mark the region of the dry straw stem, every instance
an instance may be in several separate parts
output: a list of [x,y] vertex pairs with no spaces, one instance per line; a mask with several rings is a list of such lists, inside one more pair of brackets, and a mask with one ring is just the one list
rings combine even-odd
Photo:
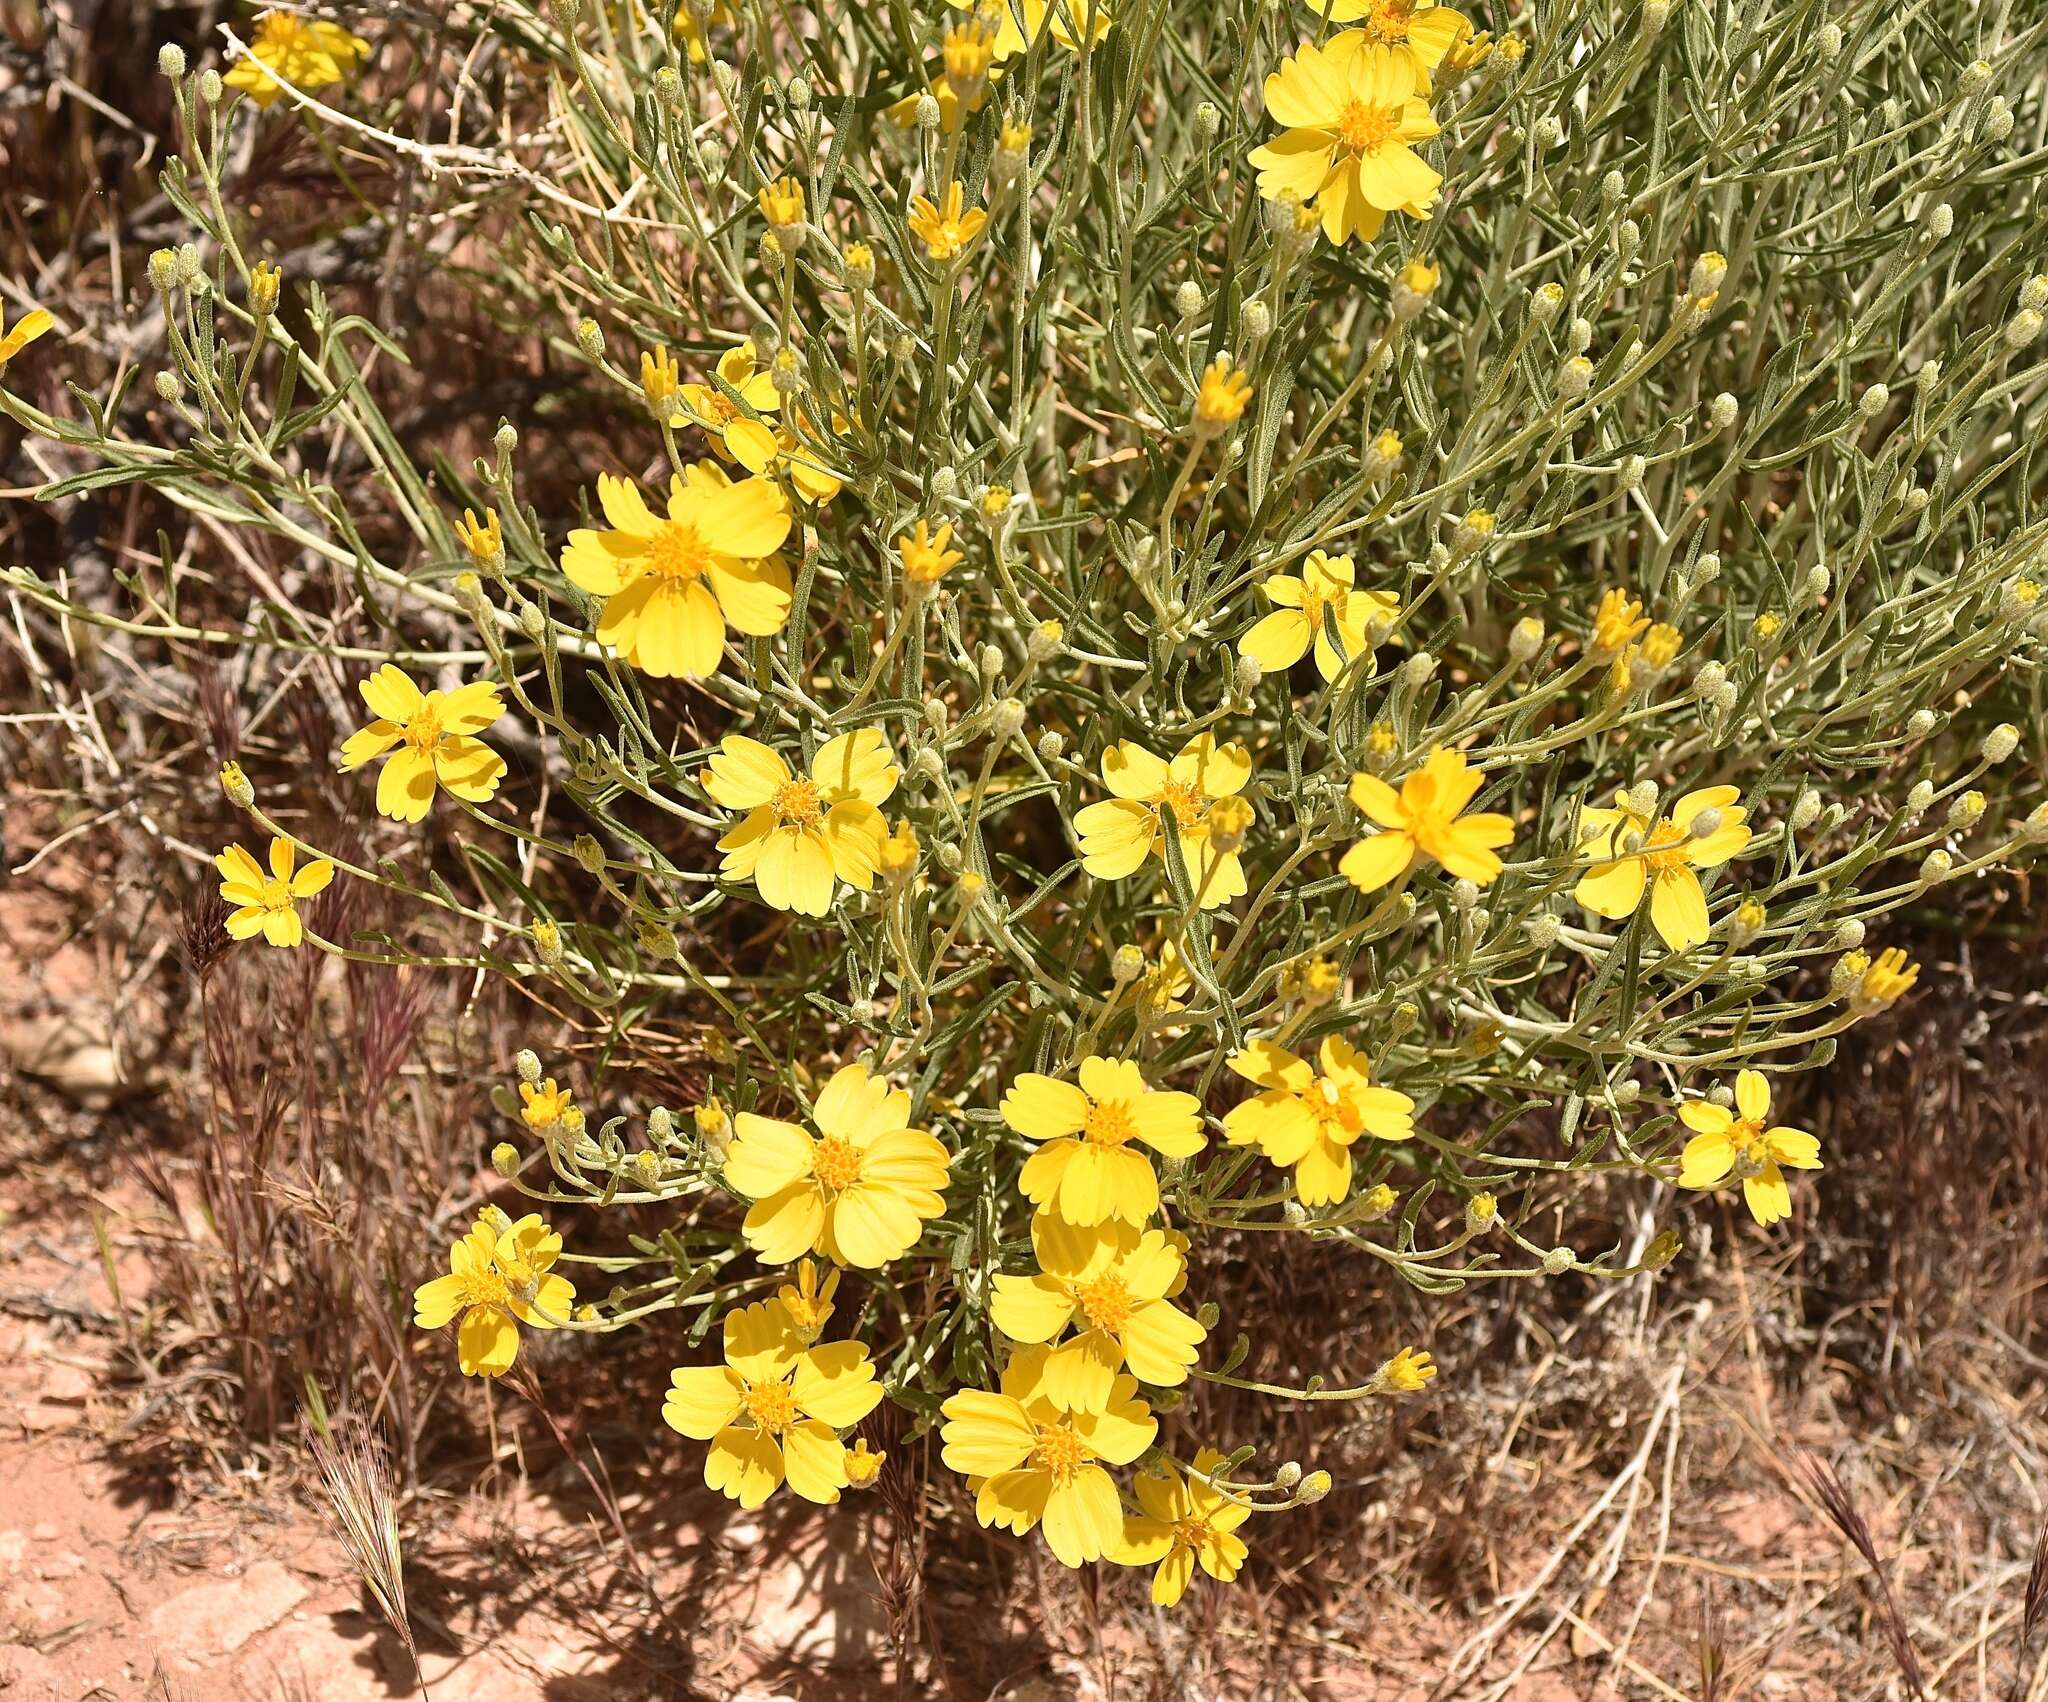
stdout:
[[[411,1288],[466,1370],[502,1376],[522,1353],[601,1365],[620,1331],[658,1329],[684,1362],[666,1413],[728,1492],[835,1493],[870,1392],[982,1489],[980,1517],[1028,1530],[1038,1490],[1115,1483],[1043,1521],[1061,1561],[1167,1540],[1158,1591],[1236,1571],[1235,1541],[1332,1486],[1208,1415],[1415,1396],[1435,1370],[1369,1318],[1318,1367],[1276,1369],[1285,1301],[1225,1317],[1203,1273],[1294,1253],[1396,1277],[1428,1304],[1513,1281],[1608,1293],[1696,1247],[1700,1192],[1741,1201],[1745,1236],[1822,1209],[1844,1160],[1799,1123],[1800,1088],[1855,1024],[1914,995],[1897,938],[2024,871],[2042,839],[2040,441],[2048,21],[2014,5],[1556,3],[1484,14],[1090,1],[1011,19],[861,9],[458,8],[429,32],[394,19],[289,58],[230,31],[229,73],[166,60],[179,125],[160,185],[178,227],[140,269],[162,327],[144,385],[76,350],[77,382],[24,388],[48,341],[10,355],[0,408],[34,440],[51,517],[132,500],[162,537],[103,575],[8,567],[9,643],[94,769],[92,803],[187,869],[219,851],[235,962],[298,939],[283,1018],[302,1023],[337,961],[359,989],[501,985],[584,1044],[590,1070],[532,1058],[484,1218],[473,1170],[372,1254],[349,1252],[323,1187],[271,1164],[282,1109],[223,1030],[214,1065],[251,1247],[282,1199],[364,1295]],[[318,162],[328,234],[362,212],[400,275],[439,266],[422,302],[271,270],[251,162],[285,136]],[[201,653],[235,674],[249,727],[217,703],[163,778],[124,771],[98,718],[109,678],[178,679]],[[1663,1527],[1678,1436],[1676,1371],[1637,1454],[1538,1578],[1618,1508],[1595,1569],[1610,1577],[1663,1438]],[[791,1395],[758,1389],[754,1316],[803,1320],[799,1255],[845,1268]],[[455,325],[477,382],[431,398],[409,359]],[[693,1099],[667,1104],[609,1064],[651,1054],[678,1063]],[[407,1040],[364,1021],[362,1076],[388,1100]],[[971,1432],[1007,1399],[1037,1428],[1017,1462]],[[350,1152],[371,1201],[429,1186]],[[192,803],[221,762],[226,804]]]

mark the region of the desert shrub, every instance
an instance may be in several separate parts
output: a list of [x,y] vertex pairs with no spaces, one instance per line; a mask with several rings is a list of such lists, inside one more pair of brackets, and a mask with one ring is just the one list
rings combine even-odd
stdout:
[[[180,615],[196,565],[171,553],[89,596],[47,562],[6,575],[20,617],[174,655],[288,656],[362,699],[355,731],[221,781],[252,836],[218,858],[231,936],[374,969],[497,977],[599,1040],[584,1080],[528,1051],[500,1090],[499,1196],[464,1195],[452,1248],[418,1248],[416,1318],[484,1378],[569,1339],[594,1364],[620,1331],[660,1331],[680,1366],[661,1412],[713,1485],[750,1506],[781,1490],[828,1503],[891,1468],[855,1430],[886,1400],[970,1483],[981,1522],[1044,1535],[1061,1562],[1158,1563],[1157,1598],[1235,1571],[1262,1518],[1326,1493],[1329,1479],[1205,1423],[1211,1391],[1314,1404],[1413,1394],[1435,1368],[1361,1316],[1337,1361],[1296,1385],[1254,1375],[1261,1316],[1224,1316],[1187,1273],[1208,1248],[1376,1263],[1429,1297],[1505,1282],[1613,1282],[1681,1257],[1702,1190],[1734,1191],[1764,1235],[1830,1186],[1818,1141],[1771,1110],[1850,1025],[1913,990],[1885,925],[2048,839],[2039,773],[2041,339],[2044,22],[2002,7],[1557,2],[1476,18],[1405,0],[1288,7],[579,8],[230,27],[223,74],[166,51],[183,137],[161,183],[190,235],[146,264],[165,334],[140,411],[118,377],[54,412],[0,393],[16,423],[95,464],[40,493],[55,504],[138,485],[320,591],[200,625]],[[400,273],[464,293],[546,406],[462,457],[391,411],[401,329],[268,261],[237,187],[247,152],[309,135],[345,188],[370,171],[417,182],[429,215],[391,224]],[[682,1023],[711,1088],[696,1104],[651,1104],[603,1066],[649,1027]],[[301,806],[336,766],[386,820],[354,850]],[[314,900],[332,885],[375,888],[382,927],[323,934]],[[1618,1191],[1662,1228],[1588,1245]]]

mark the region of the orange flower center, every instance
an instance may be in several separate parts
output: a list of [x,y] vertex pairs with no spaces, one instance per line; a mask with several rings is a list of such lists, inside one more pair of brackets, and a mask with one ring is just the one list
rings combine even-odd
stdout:
[[1031,1462],[1039,1469],[1048,1472],[1059,1486],[1070,1482],[1079,1470],[1094,1459],[1093,1451],[1074,1429],[1070,1419],[1063,1419],[1056,1424],[1040,1429]]
[[1738,1173],[1746,1176],[1761,1173],[1774,1159],[1762,1124],[1759,1120],[1739,1119],[1728,1129],[1728,1138],[1734,1151]]
[[1075,1296],[1091,1328],[1113,1333],[1123,1328],[1132,1315],[1134,1304],[1127,1286],[1119,1274],[1111,1270],[1075,1288]]
[[1362,1126],[1360,1113],[1350,1094],[1329,1078],[1320,1078],[1302,1098],[1326,1135],[1333,1127],[1354,1136]]
[[818,1144],[813,1159],[813,1175],[820,1185],[831,1192],[841,1192],[858,1180],[861,1170],[861,1153],[851,1143],[838,1136],[826,1136]]
[[1171,809],[1179,827],[1185,829],[1198,825],[1212,801],[1195,786],[1175,780],[1168,780],[1155,802],[1155,808]]
[[1336,134],[1344,150],[1354,155],[1364,155],[1375,151],[1395,136],[1397,114],[1394,109],[1369,105],[1353,99],[1340,111],[1335,127]]
[[1172,1539],[1175,1546],[1189,1550],[1198,1550],[1208,1533],[1207,1522],[1193,1516],[1175,1521],[1172,1527]]
[[1427,774],[1415,774],[1404,780],[1401,791],[1401,803],[1409,831],[1426,850],[1443,842],[1456,818],[1456,813],[1441,807],[1434,781]]
[[261,884],[259,906],[267,912],[290,911],[294,906],[294,898],[287,884],[272,878],[265,878]]
[[1414,0],[1375,0],[1373,7],[1361,25],[1370,39],[1385,44],[1405,43],[1408,39]]
[[717,425],[722,426],[740,417],[739,409],[733,402],[721,393],[707,389],[704,411],[707,418]]
[[1686,867],[1688,862],[1687,848],[1690,836],[1670,821],[1658,823],[1646,840],[1643,853],[1647,866],[1654,872],[1668,872]]
[[770,803],[781,825],[806,829],[815,826],[824,812],[818,786],[809,778],[797,778],[778,786]]
[[711,563],[712,553],[694,526],[667,521],[660,525],[651,540],[648,552],[648,571],[664,579],[684,584],[693,582],[702,576]]
[[438,692],[429,695],[419,709],[403,724],[403,742],[410,748],[431,752],[445,737],[439,711]]
[[790,1429],[797,1417],[797,1409],[789,1385],[782,1379],[750,1384],[742,1402],[744,1413],[758,1429],[772,1435],[778,1435]]
[[464,1309],[494,1308],[503,1310],[508,1308],[511,1295],[503,1276],[493,1267],[485,1265],[457,1274]]
[[1120,1101],[1105,1101],[1091,1104],[1085,1118],[1082,1133],[1086,1141],[1099,1146],[1121,1147],[1134,1136],[1135,1126],[1127,1105]]
[[1322,633],[1325,608],[1333,609],[1341,621],[1345,605],[1342,592],[1327,592],[1304,588],[1301,609],[1312,634],[1318,635]]

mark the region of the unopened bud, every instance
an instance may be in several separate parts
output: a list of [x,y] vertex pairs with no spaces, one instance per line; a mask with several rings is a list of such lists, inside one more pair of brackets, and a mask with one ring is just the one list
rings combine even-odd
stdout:
[[1537,655],[1542,648],[1546,634],[1543,620],[1534,616],[1526,616],[1516,622],[1509,635],[1508,646],[1510,656],[1515,663],[1526,663]]
[[536,1053],[529,1048],[520,1050],[515,1057],[515,1070],[521,1080],[530,1084],[537,1083],[541,1077],[541,1063]]
[[1726,923],[1726,936],[1731,947],[1737,950],[1745,948],[1755,940],[1768,920],[1764,905],[1752,898],[1745,898],[1731,914]]
[[1790,825],[1794,831],[1802,831],[1811,826],[1821,813],[1822,799],[1817,791],[1809,788],[1799,791],[1790,812]]
[[1987,801],[1983,792],[1972,790],[1958,795],[1951,803],[1947,817],[1948,827],[1959,830],[1971,827],[1983,815],[1987,806]]
[[1494,514],[1482,508],[1475,508],[1467,511],[1454,528],[1451,541],[1453,555],[1461,557],[1472,554],[1490,542],[1497,531],[1497,520]]
[[1938,718],[1934,712],[1925,708],[1914,710],[1906,723],[1906,732],[1910,738],[1923,739],[1931,735],[1937,726]]
[[1176,290],[1174,300],[1176,310],[1182,318],[1190,320],[1200,313],[1204,304],[1203,292],[1198,284],[1190,280],[1181,283]]

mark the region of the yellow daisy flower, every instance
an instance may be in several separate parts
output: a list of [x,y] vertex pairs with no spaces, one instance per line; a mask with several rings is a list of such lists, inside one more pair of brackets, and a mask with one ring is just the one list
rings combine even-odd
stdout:
[[1643,604],[1624,589],[1611,588],[1604,592],[1596,608],[1589,649],[1598,656],[1621,651],[1652,624],[1643,611]]
[[773,636],[788,620],[792,585],[787,567],[776,554],[793,525],[787,499],[771,481],[753,476],[733,483],[713,462],[699,462],[671,480],[666,518],[656,518],[632,483],[606,474],[598,478],[599,497],[609,528],[573,530],[562,558],[563,571],[575,586],[606,601],[595,635],[630,665],[655,678],[699,678],[717,671],[728,626],[750,636]]
[[789,1314],[793,1326],[806,1346],[820,1338],[832,1314],[840,1273],[838,1267],[829,1267],[820,1278],[820,1267],[811,1259],[805,1258],[798,1264],[797,1283],[779,1285],[776,1295]]
[[717,377],[744,401],[745,410],[714,384],[695,382],[681,384],[676,391],[675,412],[668,422],[673,429],[694,424],[707,433],[721,453],[737,459],[734,428],[753,423],[746,409],[757,415],[778,413],[782,401],[767,367],[756,365],[754,345],[749,340],[723,352],[716,365]]
[[555,1078],[548,1077],[538,1085],[523,1081],[519,1084],[519,1094],[522,1101],[521,1118],[528,1128],[538,1133],[556,1125],[574,1103],[570,1090],[558,1086]]
[[684,1437],[709,1442],[704,1473],[706,1485],[750,1509],[762,1505],[784,1481],[794,1493],[815,1503],[832,1504],[852,1480],[839,1432],[859,1423],[881,1402],[883,1392],[863,1344],[851,1340],[808,1347],[779,1301],[762,1301],[728,1312],[723,1321],[723,1365],[675,1368],[662,1410],[663,1421]]
[[1204,368],[1199,381],[1193,413],[1193,426],[1198,435],[1207,436],[1218,434],[1236,423],[1244,414],[1254,390],[1251,378],[1226,355],[1219,355]]
[[887,830],[878,806],[892,796],[900,776],[880,730],[871,727],[834,737],[815,753],[807,777],[798,777],[777,751],[749,737],[729,734],[709,763],[704,788],[713,801],[730,810],[747,812],[743,820],[718,841],[723,879],[754,882],[762,901],[775,909],[822,917],[830,910],[837,881],[866,892],[873,886]]
[[0,371],[26,346],[52,329],[55,322],[51,314],[42,308],[32,308],[18,318],[11,329],[6,327],[4,305],[0,305],[0,333]]
[[377,807],[381,815],[413,823],[425,818],[439,786],[469,803],[487,803],[507,771],[505,761],[475,736],[497,721],[506,707],[494,682],[475,681],[449,692],[424,691],[398,667],[387,663],[359,684],[359,692],[376,719],[346,739],[340,751],[340,769],[351,772],[390,752],[377,783]]
[[[1253,626],[1239,642],[1239,653],[1255,660],[1266,673],[1280,673],[1293,666],[1313,645],[1317,669],[1325,682],[1337,679],[1348,662],[1371,648],[1374,622],[1391,622],[1400,610],[1400,598],[1392,592],[1355,591],[1355,563],[1351,555],[1330,556],[1319,549],[1308,554],[1301,576],[1279,573],[1269,576],[1260,588],[1276,608]],[[1331,643],[1329,625],[1334,624],[1338,642]]]
[[1406,1140],[1412,1133],[1413,1100],[1405,1094],[1371,1083],[1367,1057],[1339,1036],[1324,1038],[1318,1053],[1319,1072],[1304,1059],[1268,1041],[1256,1040],[1228,1056],[1228,1068],[1266,1091],[1232,1109],[1222,1120],[1230,1144],[1256,1146],[1272,1163],[1293,1168],[1297,1196],[1304,1206],[1332,1205],[1348,1197],[1354,1176],[1350,1149],[1362,1134],[1385,1140]]
[[[999,63],[1027,51],[1049,25],[1052,40],[1064,47],[1074,49],[1084,29],[1091,46],[1109,33],[1113,20],[1108,6],[1096,0],[1036,0],[1006,0],[1000,9],[993,58]],[[947,0],[954,10],[976,12],[984,0]]]
[[[1574,897],[1591,912],[1614,921],[1632,916],[1648,892],[1651,920],[1668,949],[1681,952],[1703,943],[1711,932],[1706,897],[1697,870],[1717,868],[1745,849],[1751,837],[1735,786],[1700,789],[1680,797],[1668,818],[1655,822],[1628,807],[1583,809],[1581,853],[1598,859],[1575,886]],[[1719,824],[1705,836],[1693,833],[1696,818],[1707,809],[1716,812]]]
[[262,934],[272,947],[291,948],[303,943],[304,928],[296,906],[299,901],[312,898],[329,885],[336,867],[329,859],[315,859],[295,872],[296,853],[292,844],[282,837],[273,837],[268,851],[270,872],[267,876],[255,857],[239,843],[232,844],[214,859],[222,880],[219,890],[222,900],[236,907],[226,920],[227,932],[236,941]]
[[1150,856],[1164,858],[1162,815],[1171,810],[1176,824],[1183,858],[1204,910],[1226,905],[1249,890],[1238,852],[1218,852],[1211,843],[1207,814],[1217,799],[1241,793],[1253,775],[1252,761],[1241,743],[1219,745],[1205,732],[1186,744],[1170,763],[1126,739],[1104,752],[1101,775],[1114,797],[1085,807],[1073,818],[1086,872],[1098,879],[1120,879],[1136,873]]
[[1035,1275],[996,1274],[990,1314],[998,1329],[1015,1341],[1033,1345],[1053,1344],[1071,1327],[1077,1333],[1054,1348],[1047,1361],[1043,1386],[1047,1396],[1060,1410],[1101,1411],[1107,1402],[1117,1372],[1126,1369],[1142,1383],[1168,1388],[1185,1382],[1207,1332],[1197,1320],[1164,1298],[1184,1273],[1183,1254],[1160,1229],[1139,1230],[1114,1219],[1080,1228],[1049,1212],[1034,1215],[1031,1235],[1039,1270]]
[[939,583],[950,569],[964,560],[964,553],[951,547],[954,530],[950,522],[942,523],[934,535],[927,520],[920,518],[914,529],[900,534],[895,541],[906,583],[927,590]]
[[567,1323],[574,1305],[574,1284],[552,1271],[562,1249],[562,1239],[535,1213],[513,1222],[495,1208],[486,1208],[470,1231],[450,1248],[450,1273],[418,1286],[415,1295],[415,1326],[437,1330],[460,1315],[457,1343],[461,1374],[496,1377],[510,1370],[518,1353],[520,1323],[541,1330]]
[[1072,1225],[1087,1228],[1112,1217],[1141,1226],[1159,1206],[1158,1182],[1149,1159],[1130,1145],[1135,1141],[1169,1158],[1192,1157],[1204,1147],[1199,1102],[1192,1094],[1150,1088],[1135,1063],[1094,1056],[1081,1062],[1078,1085],[1034,1072],[1020,1075],[1005,1095],[1000,1110],[1012,1129],[1041,1146],[1023,1165],[1018,1186],[1034,1205],[1050,1207]]
[[908,1127],[910,1095],[852,1063],[833,1073],[812,1110],[817,1136],[796,1124],[742,1112],[736,1118],[723,1174],[730,1185],[753,1202],[742,1224],[746,1241],[764,1261],[783,1264],[811,1251],[853,1268],[877,1269],[907,1252],[921,1237],[924,1222],[942,1215],[951,1153],[928,1132]]
[[1400,1393],[1419,1393],[1438,1373],[1429,1352],[1403,1346],[1381,1367],[1375,1378],[1385,1389]]
[[1360,891],[1370,893],[1390,884],[1426,857],[1437,861],[1449,875],[1484,885],[1498,877],[1503,865],[1495,851],[1513,840],[1513,823],[1508,816],[1492,813],[1461,815],[1485,778],[1456,750],[1434,749],[1422,769],[1404,778],[1399,790],[1373,776],[1355,772],[1349,787],[1350,800],[1384,830],[1357,843],[1342,858],[1338,868]]
[[237,60],[222,77],[227,86],[244,91],[262,108],[268,108],[284,90],[271,72],[301,91],[310,92],[345,81],[371,50],[371,43],[336,24],[278,11],[262,13],[256,24],[248,56]]
[[1461,12],[1430,0],[1334,0],[1326,15],[1318,5],[1317,14],[1339,24],[1360,23],[1359,33],[1367,43],[1384,48],[1411,69],[1415,94],[1426,97],[1430,93],[1433,71],[1472,35],[1472,25]]
[[1816,1136],[1788,1126],[1765,1127],[1771,1100],[1768,1082],[1760,1072],[1745,1069],[1736,1076],[1735,1112],[1706,1100],[1688,1100],[1679,1107],[1680,1119],[1695,1132],[1682,1152],[1679,1186],[1698,1189],[1714,1188],[1733,1174],[1741,1178],[1745,1200],[1757,1224],[1767,1226],[1790,1215],[1790,1194],[1780,1166],[1809,1170],[1822,1169]]
[[886,1461],[885,1451],[871,1450],[865,1438],[856,1438],[853,1447],[845,1452],[845,1463],[849,1487],[856,1489],[870,1488],[875,1484]]
[[1160,1475],[1140,1473],[1133,1484],[1142,1513],[1125,1516],[1121,1540],[1106,1558],[1125,1566],[1157,1565],[1151,1589],[1152,1602],[1166,1608],[1181,1601],[1198,1561],[1205,1573],[1222,1583],[1235,1580],[1249,1552],[1246,1544],[1234,1533],[1249,1518],[1252,1508],[1217,1491],[1210,1480],[1225,1456],[1208,1446],[1198,1452],[1187,1478],[1169,1463]]
[[959,257],[981,236],[988,222],[987,212],[980,208],[964,209],[964,185],[957,179],[949,182],[942,205],[936,205],[922,194],[913,197],[907,223],[911,233],[924,243],[928,259],[943,264]]
[[977,1520],[1023,1535],[1041,1524],[1049,1547],[1062,1564],[1075,1568],[1122,1548],[1123,1510],[1115,1483],[1104,1466],[1130,1464],[1152,1445],[1158,1426],[1130,1377],[1117,1377],[1100,1411],[1071,1413],[1056,1406],[1045,1389],[1044,1372],[1051,1350],[1041,1346],[1020,1348],[1003,1372],[1000,1393],[963,1389],[943,1403],[942,1458],[948,1467],[980,1481],[976,1501]]
[[1248,156],[1259,172],[1259,192],[1270,200],[1288,196],[1313,207],[1330,242],[1341,245],[1355,235],[1376,239],[1388,211],[1428,218],[1443,179],[1409,145],[1436,135],[1438,129],[1424,102],[1415,97],[1411,62],[1351,31],[1320,48],[1306,43],[1265,80],[1265,107],[1284,132]]

